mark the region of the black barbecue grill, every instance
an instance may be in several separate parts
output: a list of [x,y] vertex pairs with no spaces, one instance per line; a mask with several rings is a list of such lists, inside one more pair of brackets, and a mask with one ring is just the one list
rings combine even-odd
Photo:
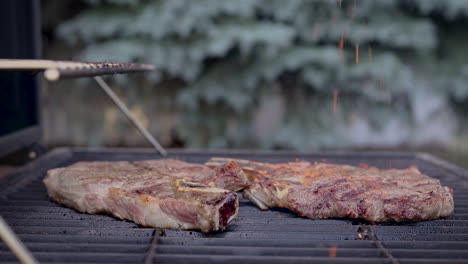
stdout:
[[[0,221],[2,216],[40,263],[246,263],[468,263],[468,173],[464,170],[428,155],[407,153],[323,153],[220,151],[215,152],[170,150],[167,157],[193,162],[202,163],[215,156],[239,158],[273,163],[291,161],[296,159],[354,165],[364,163],[381,168],[406,168],[415,164],[423,173],[439,179],[455,191],[455,214],[445,219],[413,223],[395,223],[373,224],[364,221],[344,219],[314,220],[299,217],[282,209],[262,211],[246,199],[242,199],[239,214],[226,231],[206,234],[194,231],[183,231],[146,228],[105,215],[93,215],[83,214],[50,201],[42,181],[48,169],[69,165],[77,161],[158,159],[162,156],[154,150],[116,149],[86,149],[64,148],[51,151],[30,162],[13,174],[0,178]],[[37,143],[41,136],[40,131],[37,75],[17,72],[0,72],[0,84],[2,91],[0,117],[5,121],[0,128],[0,157]],[[0,57],[12,59],[38,59],[37,44],[37,1],[31,0],[16,1],[1,1],[0,6],[0,30],[5,31],[5,41],[0,42]],[[53,80],[65,77],[91,76],[153,69],[148,65],[100,63],[94,64],[77,64],[73,62],[35,61],[11,61],[0,61],[3,70],[46,70],[46,78]],[[18,259],[4,243],[0,241],[0,263],[17,263]],[[95,77],[99,85],[128,116],[128,110],[101,78]],[[136,126],[161,154],[166,153],[140,124],[129,116]]]
[[[80,213],[50,201],[42,181],[46,170],[84,160],[137,160],[162,158],[152,150],[110,149],[95,150],[63,148],[55,150],[41,157],[0,182],[1,187],[0,213],[40,262],[49,263],[142,263],[151,259],[154,263],[208,263],[213,262],[236,263],[468,263],[468,175],[466,171],[425,154],[396,153],[333,153],[301,154],[293,152],[213,152],[169,151],[169,157],[187,161],[201,163],[214,156],[223,156],[269,162],[283,162],[297,159],[355,165],[364,163],[382,168],[405,168],[414,164],[424,173],[441,180],[443,184],[450,186],[455,192],[455,214],[445,219],[413,223],[396,223],[372,224],[361,221],[344,219],[314,220],[299,217],[285,210],[278,209],[262,211],[246,199],[242,200],[239,215],[225,232],[211,233],[206,234],[194,231],[160,230],[146,228],[105,215],[89,215]],[[0,262],[5,263],[18,261],[5,245],[0,245]]]

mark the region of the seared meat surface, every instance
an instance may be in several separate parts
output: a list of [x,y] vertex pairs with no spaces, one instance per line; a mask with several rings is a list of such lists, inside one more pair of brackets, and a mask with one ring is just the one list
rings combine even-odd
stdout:
[[237,195],[234,191],[245,188],[248,182],[247,178],[240,168],[234,163],[229,161],[224,164],[210,168],[202,165],[167,159],[165,160],[152,160],[133,162],[79,162],[64,168],[58,168],[50,170],[44,181],[50,197],[55,201],[73,208],[79,211],[92,214],[101,213],[107,213],[119,218],[133,221],[144,226],[184,229],[198,229],[204,232],[224,230],[232,219],[237,215],[239,202]]
[[[417,221],[435,219],[451,215],[454,210],[453,192],[450,188],[441,185],[439,180],[424,175],[416,168],[383,170],[365,165],[359,167],[321,163],[295,162],[271,164],[242,160],[232,160],[243,169],[250,181],[250,186],[244,191],[244,195],[262,209],[277,207],[286,208],[303,216],[314,219],[331,218],[358,218],[374,222],[397,221]],[[213,158],[205,164],[212,167],[218,166],[229,159],[221,158]]]

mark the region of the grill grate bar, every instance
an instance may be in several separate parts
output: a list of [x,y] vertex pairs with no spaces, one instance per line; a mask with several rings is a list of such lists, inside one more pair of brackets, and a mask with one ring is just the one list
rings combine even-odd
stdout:
[[43,226],[39,227],[35,226],[32,227],[28,226],[16,226],[12,227],[16,233],[21,234],[34,234],[47,235],[51,234],[86,235],[115,235],[138,236],[145,236],[152,237],[152,229],[146,228],[106,228],[84,227],[51,227]]
[[91,221],[73,220],[48,220],[46,224],[45,222],[42,223],[35,221],[20,219],[16,220],[12,221],[7,220],[10,226],[15,227],[48,227],[52,226],[52,228],[70,227],[75,228],[85,227],[102,228],[107,228],[105,229],[113,228],[117,229],[124,228],[135,228],[139,226],[132,222],[127,222],[113,221],[95,221],[89,222]]
[[[310,240],[288,239],[284,240],[262,239],[245,239],[241,240],[229,238],[195,238],[187,241],[187,239],[175,237],[160,237],[158,241],[158,245],[165,246],[206,246],[229,247],[267,247],[288,248],[292,247],[297,248],[301,245],[305,245],[309,248],[328,248],[335,245],[339,248],[374,248],[372,240],[321,240],[323,241]],[[72,236],[46,235],[42,236],[38,235],[20,235],[27,245],[33,245],[46,248],[58,245],[62,248],[68,246],[75,246],[84,245],[89,246],[94,245],[97,247],[109,245],[119,246],[120,244],[141,245],[146,249],[152,238],[129,239],[123,236],[88,236],[80,235]],[[465,250],[468,246],[468,242],[440,241],[434,242],[420,241],[416,244],[411,241],[389,241],[381,240],[385,247],[389,249],[420,250],[438,251],[443,250]],[[62,242],[68,242],[66,245]]]
[[[277,216],[269,218],[261,215],[250,216],[246,215],[237,217],[233,223],[270,224],[276,223],[279,224],[299,224],[330,225],[339,225],[352,224],[352,220],[310,220],[310,219],[294,217],[294,215],[290,215],[290,217],[279,214],[270,214],[267,216]],[[114,221],[117,219],[110,216],[104,215],[92,215],[67,212],[34,212],[34,214],[23,214],[28,210],[16,210],[18,211],[2,212],[2,216],[8,219],[39,219],[62,220],[78,220],[101,221]],[[449,227],[454,226],[458,226],[462,227],[468,225],[468,221],[466,221],[466,215],[455,214],[449,218],[431,221],[427,221],[418,223],[408,223],[404,226],[420,227],[429,226],[445,226]],[[396,227],[401,226],[401,223],[383,223],[378,226],[392,226]]]
[[[28,215],[21,213],[4,213],[1,215],[13,225],[39,226],[48,224],[44,222],[36,221],[41,219],[50,221],[50,223],[57,223],[70,226],[74,225],[79,226],[85,219],[87,223],[116,222],[116,218],[110,216],[102,215],[72,214],[68,214],[64,215],[60,213],[39,213]],[[272,219],[257,217],[238,217],[231,223],[235,225],[256,225],[260,224],[291,225],[312,225],[310,224],[326,226],[348,225],[355,224],[350,221],[344,220],[313,220],[301,218],[280,218]],[[418,223],[412,223],[405,225],[408,227],[438,227],[442,228],[447,227],[468,227],[468,221],[444,219],[442,220],[427,221]],[[385,224],[381,224],[378,226],[387,227],[398,227],[399,223],[389,223]],[[106,223],[106,225],[111,226],[113,224]],[[121,225],[117,221],[116,226]],[[78,225],[73,224],[78,222]],[[129,222],[125,224],[132,224]]]
[[153,233],[153,237],[150,246],[147,251],[145,256],[145,260],[144,263],[147,264],[151,264],[153,261],[154,257],[156,253],[156,248],[159,241],[159,238],[164,235],[164,230],[160,229],[161,228],[156,228]]
[[[148,248],[148,245],[125,245],[103,244],[94,245],[86,244],[78,244],[72,243],[68,245],[41,243],[32,244],[28,242],[27,247],[36,252],[43,252],[72,253],[85,252],[96,253],[109,253],[114,252],[135,254],[139,254],[147,252],[146,259],[153,257],[148,253],[153,251],[156,254],[170,254],[203,255],[207,254],[218,255],[234,255],[241,251],[243,255],[250,256],[268,255],[271,256],[287,256],[293,254],[296,256],[308,256],[312,257],[323,256],[328,256],[330,252],[330,247],[292,247],[288,248],[278,247],[268,247],[264,246],[260,247],[230,246],[202,246],[160,245],[158,242],[156,246]],[[447,250],[419,249],[385,249],[395,257],[404,258],[421,258],[425,257],[436,258],[444,258],[443,252],[449,252],[452,258],[464,258],[468,257],[468,251],[461,249],[456,250],[452,249]],[[380,248],[360,248],[342,247],[336,246],[336,257],[377,257],[381,256],[382,252]],[[0,254],[8,254],[5,250],[0,247]]]
[[70,220],[77,220],[98,221],[115,221],[116,219],[110,216],[104,215],[98,215],[78,214],[74,214],[52,213],[43,213],[25,214],[21,212],[2,212],[2,216],[6,219],[11,219],[11,221],[21,219],[26,220],[31,219],[32,221],[43,220],[65,220],[63,221]]
[[21,240],[26,243],[31,242],[36,242],[59,243],[90,243],[94,244],[105,243],[111,243],[109,242],[120,244],[149,244],[151,240],[150,236],[145,237],[141,236],[137,236],[113,235],[75,235],[61,235],[27,234],[18,234]]
[[365,236],[365,239],[371,240],[378,249],[383,253],[385,257],[389,259],[390,263],[395,264],[400,264],[400,263],[384,245],[379,241],[377,237],[374,233],[371,228],[366,225],[362,224],[360,224],[360,228],[359,232],[364,232]]
[[[64,245],[63,243],[26,243],[27,247],[31,250],[38,252],[49,252],[53,251],[58,252],[102,252],[104,253],[109,252],[132,253],[143,253],[147,250],[148,246],[145,244],[134,245],[130,244],[113,244],[109,243],[103,244],[74,243],[68,243]],[[8,251],[6,247],[0,244],[0,252],[4,252]]]
[[[138,230],[141,228],[125,229],[108,229],[86,228],[66,228],[49,230],[45,227],[35,228],[27,227],[29,228],[14,228],[19,235],[31,234],[42,235],[68,235],[73,236],[78,235],[101,236],[111,236],[146,237],[151,237],[151,230]],[[378,234],[381,240],[406,241],[468,241],[468,234],[416,234],[412,233],[408,234],[402,233],[396,234]],[[357,233],[349,232],[281,232],[282,239],[290,239],[307,240],[314,239],[319,241],[326,240],[348,240],[359,239]],[[270,232],[258,231],[239,231],[222,234],[224,238],[242,239],[277,239],[279,234]],[[209,234],[204,234],[196,232],[173,232],[167,236],[191,239],[195,237],[202,238],[211,238],[219,236],[217,233]]]
[[[35,252],[34,254],[39,262],[54,262],[63,263],[71,261],[90,262],[118,263],[141,263],[143,254],[139,253],[121,253],[117,252],[107,253],[98,252],[100,253],[80,252],[68,252],[64,253],[60,252]],[[15,261],[14,256],[10,253],[6,253],[4,254],[0,253],[0,259],[7,261]]]
[[[206,263],[210,262],[234,264],[243,263],[250,263],[254,264],[261,263],[333,263],[383,263],[388,264],[388,260],[384,258],[373,258],[351,257],[338,258],[324,257],[308,257],[286,256],[288,257],[280,256],[276,257],[268,256],[253,256],[231,255],[189,255],[167,254],[159,254],[154,263]],[[446,262],[439,262],[442,260],[425,258],[417,259],[406,259],[400,259],[401,264],[412,263],[448,263]],[[453,264],[461,263],[466,264],[466,260],[460,259],[449,259],[443,260]]]
[[[244,232],[259,231],[278,232],[288,228],[288,232],[310,232],[323,233],[348,232],[352,233],[358,230],[358,225],[342,224],[320,224],[316,225],[311,222],[299,224],[289,221],[285,223],[280,222],[273,225],[266,225],[262,223],[251,223],[240,221],[236,221],[228,227],[227,232]],[[11,226],[15,228],[37,228],[46,227],[59,230],[64,227],[74,229],[87,228],[102,229],[106,230],[111,229],[135,228],[139,226],[131,222],[109,221],[99,221],[65,220],[50,220],[45,223],[39,223],[35,221],[19,219],[14,221],[9,221]],[[373,230],[379,234],[405,234],[410,233],[417,234],[421,233],[446,234],[468,234],[468,227],[445,226],[420,226],[416,229],[412,226],[374,226]],[[294,217],[289,220],[294,220]]]

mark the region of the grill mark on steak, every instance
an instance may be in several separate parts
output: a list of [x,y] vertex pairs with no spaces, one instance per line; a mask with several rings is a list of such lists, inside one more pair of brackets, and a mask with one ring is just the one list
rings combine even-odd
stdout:
[[172,190],[172,187],[170,183],[163,183],[155,185],[154,185],[147,187],[143,187],[135,189],[134,189],[130,192],[140,195],[144,194],[152,196],[157,196],[162,199],[167,198],[174,198],[175,196]]
[[188,182],[184,182],[180,184],[182,185],[181,186],[185,187],[196,188],[205,188],[208,186],[204,185],[201,185],[193,183]]
[[[296,213],[313,219],[330,218],[340,218],[344,217],[365,219],[371,222],[402,221],[417,221],[435,219],[451,215],[454,209],[453,192],[450,188],[441,185],[439,180],[424,175],[414,166],[401,170],[395,169],[383,170],[363,164],[358,167],[323,163],[312,163],[303,161],[273,164],[234,159],[233,161],[243,169],[250,181],[250,186],[244,190],[244,195],[262,209],[277,207],[287,208]],[[218,158],[212,158],[206,164],[210,166],[218,166],[232,159]]]
[[241,190],[248,186],[249,182],[246,176],[240,167],[236,164],[228,160],[226,163],[211,168],[200,164],[196,164],[170,159],[164,160],[149,160],[133,162],[132,164],[151,172],[157,172],[161,175],[172,178],[183,178],[190,182],[196,182],[205,185],[216,187],[233,191]]

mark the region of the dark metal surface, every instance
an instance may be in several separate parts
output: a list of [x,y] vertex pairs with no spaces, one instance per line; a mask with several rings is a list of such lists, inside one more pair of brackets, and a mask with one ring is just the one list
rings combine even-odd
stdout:
[[[28,74],[16,72],[0,72],[0,89],[1,93],[0,100],[0,158],[38,142],[42,135],[41,127],[40,108],[40,84],[39,79],[35,76]],[[37,59],[41,57],[41,38],[40,1],[32,0],[23,0],[19,1],[11,0],[0,1],[0,31],[1,35],[0,48],[0,58],[5,59]]]
[[0,158],[19,150],[26,148],[35,144],[41,139],[42,135],[42,130],[39,125],[35,125],[27,128],[21,129],[15,132],[6,135],[0,136]]
[[[398,224],[394,223],[372,225],[361,221],[331,219],[327,220],[312,220],[298,217],[284,210],[261,211],[247,200],[242,200],[239,215],[225,232],[206,234],[193,231],[166,230],[163,234],[150,228],[142,228],[130,222],[122,221],[106,215],[92,215],[82,214],[54,203],[48,199],[45,188],[41,181],[48,169],[69,164],[81,160],[135,160],[161,158],[152,150],[122,150],[114,149],[100,150],[58,149],[33,162],[14,175],[0,181],[0,213],[12,227],[39,261],[46,263],[143,263],[150,258],[156,263],[206,263],[211,262],[236,263],[468,263],[468,177],[464,170],[427,155],[400,153],[359,153],[305,154],[281,152],[266,153],[246,152],[204,152],[170,151],[169,157],[194,162],[203,162],[213,156],[227,156],[269,162],[281,162],[299,159],[357,165],[364,162],[381,168],[404,168],[415,164],[423,172],[438,179],[455,190],[455,214],[445,219],[415,223]],[[0,263],[16,262],[15,258],[4,245],[0,243]]]

